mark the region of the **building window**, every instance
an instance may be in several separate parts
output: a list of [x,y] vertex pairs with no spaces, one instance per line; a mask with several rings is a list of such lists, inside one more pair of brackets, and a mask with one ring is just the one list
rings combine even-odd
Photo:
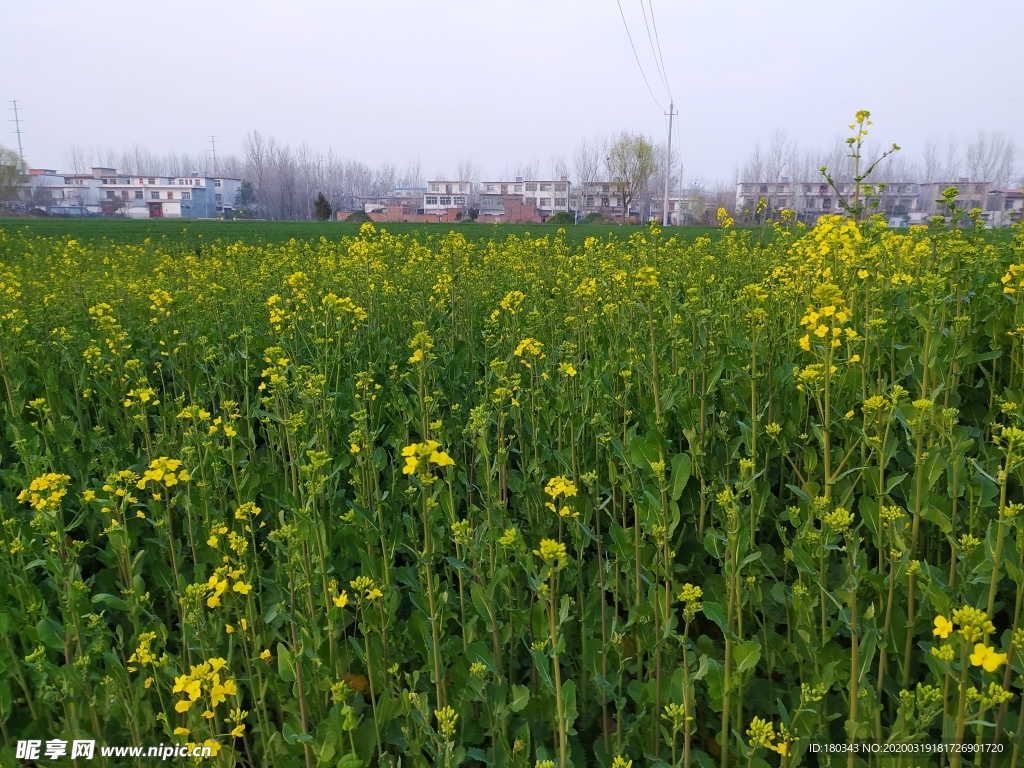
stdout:
[[592,207],[594,204],[594,195],[587,195],[585,199],[586,199],[586,201],[585,205],[588,207]]
[[602,196],[601,201],[601,206],[604,207],[608,207],[609,205],[609,197],[607,196]]
[[182,200],[190,200],[191,196],[190,191],[183,191],[181,197]]
[[560,208],[566,206],[566,200],[565,196],[555,197],[555,206]]
[[168,191],[167,194],[167,199],[169,200],[173,200],[174,198],[174,192],[172,191]]
[[113,200],[115,199],[115,195],[114,191],[107,191],[107,199],[109,200]]
[[155,179],[153,178],[148,178],[147,181],[147,183],[152,185],[153,184],[155,183]]
[[822,203],[822,209],[828,210],[831,209],[831,199],[829,198],[823,198]]
[[440,196],[440,205],[446,207],[451,205],[451,196]]
[[552,185],[549,183],[541,183],[539,187],[539,191],[544,192],[552,192]]
[[436,192],[439,191],[439,185],[437,184],[431,184],[430,187],[432,192]]
[[780,198],[777,204],[779,208],[784,208],[787,204],[787,202],[786,198]]
[[551,208],[551,197],[543,197],[539,199],[539,207],[544,208]]
[[151,194],[151,199],[156,200],[160,199],[159,198],[159,192],[157,191],[152,191]]
[[218,204],[222,202],[222,195],[218,193],[218,194],[215,195],[215,200]]
[[427,196],[425,199],[425,204],[429,206],[437,206],[437,196]]
[[523,190],[523,185],[521,184],[515,184],[514,187],[514,192],[518,194],[522,194]]
[[121,190],[121,199],[127,201],[129,198],[129,194],[127,190],[123,190],[122,192]]
[[141,190],[136,190],[134,195],[135,199],[143,199],[143,191]]
[[487,184],[489,185],[486,185],[486,191],[489,192],[494,192],[495,190],[495,185],[491,184]]
[[526,191],[529,192],[533,192],[537,191],[537,185],[534,181],[530,183],[526,183]]
[[217,187],[221,187],[222,185],[221,180],[219,179],[215,179],[214,182],[214,186]]
[[465,196],[457,196],[452,199],[455,206],[460,206],[465,204]]
[[567,184],[563,182],[561,183],[556,184],[555,189],[556,192],[565,192]]

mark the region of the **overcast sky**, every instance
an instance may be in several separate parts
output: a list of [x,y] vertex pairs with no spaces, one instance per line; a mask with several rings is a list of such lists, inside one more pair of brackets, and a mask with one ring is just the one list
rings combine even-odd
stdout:
[[[239,152],[246,131],[257,129],[296,146],[304,140],[316,149],[375,165],[387,160],[401,167],[418,155],[428,176],[470,157],[490,176],[532,160],[544,171],[555,154],[570,159],[580,137],[631,129],[664,141],[665,117],[644,84],[616,0],[460,0],[364,2],[247,1],[142,3],[0,0],[0,100],[18,99],[22,114],[26,160],[33,167],[64,168],[68,144],[125,147],[138,143],[156,152],[203,153],[215,133],[219,152]],[[687,176],[729,179],[755,140],[781,128],[804,146],[825,146],[844,130],[857,109],[871,109],[879,141],[897,141],[915,156],[926,138],[968,137],[980,130],[1010,134],[1024,153],[1024,0],[860,0],[856,2],[785,0],[652,0],[667,78],[679,113],[678,148]],[[638,0],[620,0],[634,43],[656,99],[668,108]],[[16,147],[13,124],[6,123],[0,144]]]

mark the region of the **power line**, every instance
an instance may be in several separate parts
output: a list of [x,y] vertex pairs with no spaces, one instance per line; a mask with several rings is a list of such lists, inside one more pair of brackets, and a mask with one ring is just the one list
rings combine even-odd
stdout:
[[[672,97],[664,69],[663,63],[659,63],[659,54],[655,47],[655,44],[651,34],[651,26],[647,17],[647,10],[644,4],[644,0],[639,0],[644,20],[648,38],[651,48],[656,68],[667,93]],[[653,8],[651,8],[651,15],[653,21]]]
[[660,38],[659,38],[653,9],[652,0],[648,0],[648,7],[650,8],[651,16],[651,23],[654,29],[654,35],[657,46],[657,55],[661,65],[661,69],[664,75],[666,89],[669,93],[671,100],[672,94],[668,82],[667,75],[667,71],[664,64],[660,46]]
[[628,38],[643,79],[652,98],[660,109],[664,112],[664,109],[653,92],[650,86],[637,53],[622,9],[620,0],[616,0],[624,26],[625,26]]

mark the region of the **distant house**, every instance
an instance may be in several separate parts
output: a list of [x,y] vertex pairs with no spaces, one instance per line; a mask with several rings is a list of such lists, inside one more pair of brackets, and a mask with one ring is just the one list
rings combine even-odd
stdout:
[[[835,188],[823,178],[811,181],[794,181],[786,176],[775,182],[740,181],[736,189],[736,210],[739,215],[775,217],[783,210],[793,211],[801,222],[813,224],[822,216],[846,213],[842,202],[852,205],[857,192],[854,182],[836,182]],[[919,209],[919,184],[906,182],[878,183],[862,185],[860,195],[861,202],[867,213],[882,213],[890,217],[905,216]]]
[[456,211],[460,213],[459,219],[468,214],[468,201],[472,191],[472,183],[464,180],[458,181],[448,181],[439,180],[427,182],[427,189],[423,193],[423,202],[422,209],[425,216],[436,215],[441,221],[455,215],[448,211]]
[[90,174],[58,174],[54,171],[38,169],[29,172],[33,205],[53,215],[66,216],[99,215],[121,215],[131,218],[211,218],[226,215],[230,217],[242,180],[224,177],[209,177],[192,174],[188,176],[140,176],[121,173],[112,168],[94,167]]
[[[583,215],[591,213],[599,213],[609,219],[623,219],[623,196],[617,184],[611,181],[594,181],[585,183],[580,190],[580,210]],[[626,218],[640,216],[639,200],[630,200],[629,209],[625,214]]]
[[510,181],[487,181],[480,184],[480,214],[512,223],[539,223],[545,221],[556,212],[569,210],[569,197],[571,185],[566,177],[556,180],[531,180],[518,177]]

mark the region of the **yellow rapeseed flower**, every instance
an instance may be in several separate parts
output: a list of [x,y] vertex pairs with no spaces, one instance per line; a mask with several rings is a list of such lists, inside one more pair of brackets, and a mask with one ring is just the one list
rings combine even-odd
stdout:
[[948,638],[953,629],[953,623],[943,616],[940,615],[935,618],[934,623],[933,635],[944,639]]

